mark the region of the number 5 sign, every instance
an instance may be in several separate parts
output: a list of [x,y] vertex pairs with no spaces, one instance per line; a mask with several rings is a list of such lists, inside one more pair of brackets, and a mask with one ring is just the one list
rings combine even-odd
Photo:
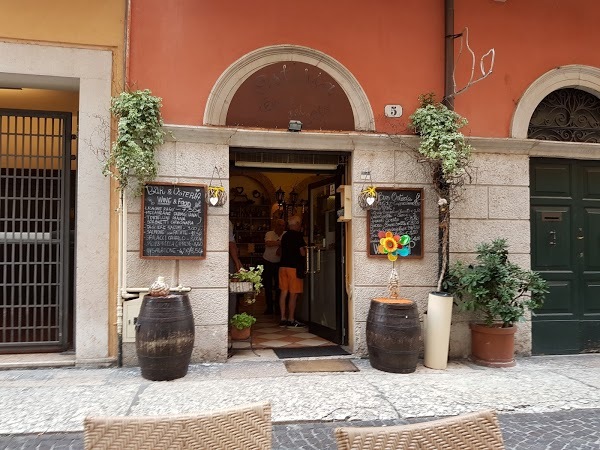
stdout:
[[396,118],[401,117],[403,112],[402,109],[401,105],[386,105],[384,111],[386,117],[392,118]]

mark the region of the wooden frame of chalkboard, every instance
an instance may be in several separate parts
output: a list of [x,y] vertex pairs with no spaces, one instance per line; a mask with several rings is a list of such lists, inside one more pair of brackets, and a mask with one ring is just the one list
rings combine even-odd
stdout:
[[423,258],[423,188],[384,188],[376,187],[379,194],[379,203],[378,207],[367,212],[367,255],[374,258],[379,257],[386,259],[387,255],[378,253],[377,248],[379,242],[378,231],[391,231],[395,234],[408,234],[415,245],[411,251],[411,255],[403,258],[411,258],[418,259]]
[[140,233],[140,258],[149,259],[206,259],[207,204],[206,200],[207,186],[203,184],[153,182],[145,185],[143,190],[142,199]]

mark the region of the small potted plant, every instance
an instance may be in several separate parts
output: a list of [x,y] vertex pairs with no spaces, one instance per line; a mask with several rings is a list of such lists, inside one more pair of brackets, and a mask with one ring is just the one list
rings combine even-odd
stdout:
[[229,322],[231,326],[230,332],[232,340],[245,340],[250,337],[251,327],[256,321],[255,317],[245,312],[233,315]]
[[515,365],[514,354],[514,335],[516,331],[516,323],[523,320],[528,310],[533,310],[541,306],[548,291],[547,282],[536,272],[524,269],[509,261],[506,239],[497,239],[489,243],[482,243],[477,248],[477,260],[475,264],[467,265],[459,261],[452,265],[445,283],[446,287],[460,302],[461,309],[483,314],[483,323],[474,323],[470,324],[472,341],[471,358],[475,363],[492,367],[510,367]]
[[251,267],[248,269],[242,268],[237,272],[230,275],[229,291],[233,293],[239,293],[250,294],[245,296],[245,300],[246,304],[254,303],[256,295],[260,292],[263,286],[262,281],[262,275],[264,268],[261,264],[255,267]]

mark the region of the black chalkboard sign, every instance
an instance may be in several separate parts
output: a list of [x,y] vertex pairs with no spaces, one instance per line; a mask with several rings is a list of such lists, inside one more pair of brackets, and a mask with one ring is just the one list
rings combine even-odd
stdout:
[[377,234],[381,231],[391,231],[395,234],[401,235],[408,234],[415,246],[411,249],[411,255],[405,258],[423,258],[423,189],[391,188],[377,188],[379,203],[376,208],[368,211],[367,216],[367,253],[369,257],[388,257],[377,252],[380,239]]
[[206,255],[206,186],[193,184],[154,183],[145,185],[142,200],[142,208],[140,258],[177,259],[204,259]]

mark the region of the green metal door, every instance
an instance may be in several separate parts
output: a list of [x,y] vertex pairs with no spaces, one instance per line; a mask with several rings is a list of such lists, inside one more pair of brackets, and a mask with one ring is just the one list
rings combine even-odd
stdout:
[[535,312],[532,318],[533,354],[561,354],[600,351],[600,162],[553,159],[532,159],[530,167],[531,195],[532,269],[540,272],[549,283],[550,292],[543,307]]

